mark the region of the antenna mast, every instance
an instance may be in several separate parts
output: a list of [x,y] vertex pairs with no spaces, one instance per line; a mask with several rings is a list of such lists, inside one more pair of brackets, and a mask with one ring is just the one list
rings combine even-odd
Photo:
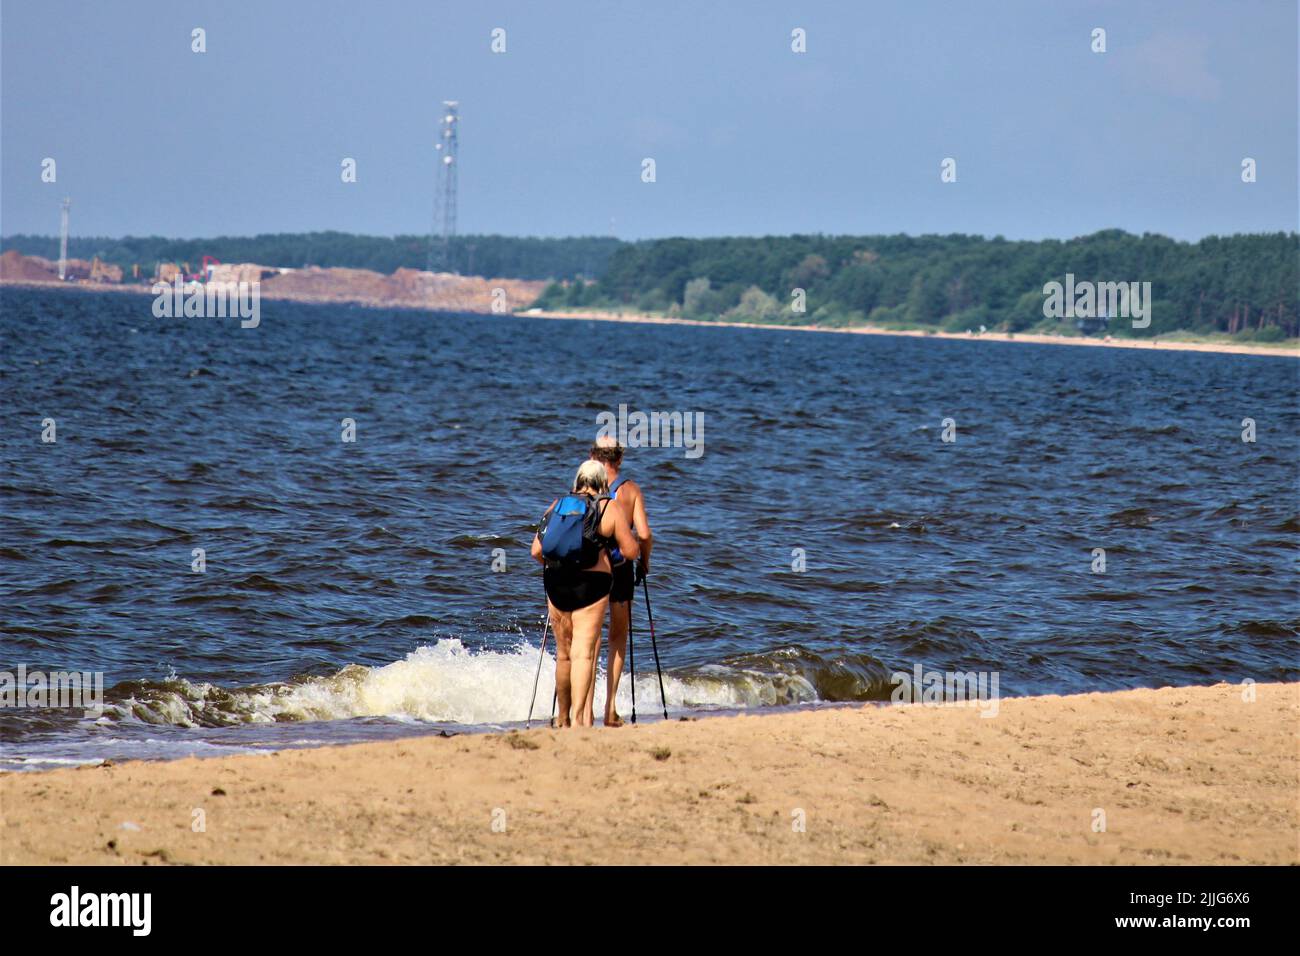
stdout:
[[456,235],[457,213],[458,145],[458,101],[444,101],[440,139],[435,145],[436,166],[433,223],[430,236],[428,259],[428,271],[451,271],[450,241]]

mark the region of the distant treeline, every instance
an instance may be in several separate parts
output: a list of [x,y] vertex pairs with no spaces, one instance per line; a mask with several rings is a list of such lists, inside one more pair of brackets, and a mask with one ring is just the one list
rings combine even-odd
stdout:
[[[1151,326],[1137,333],[1128,320],[1111,321],[1112,333],[1150,335],[1178,330],[1231,333],[1266,341],[1300,335],[1300,236],[1294,233],[1210,237],[1195,243],[1110,230],[1071,240],[1017,241],[961,235],[835,237],[827,236],[655,240],[619,245],[598,282],[553,283],[537,303],[541,308],[625,308],[707,319],[826,325],[872,324],[884,327],[1014,331],[1037,329],[1074,330],[1074,320],[1045,318],[1043,285],[1072,273],[1078,282],[1151,282]],[[804,313],[795,312],[796,289],[805,290]]]
[[[377,237],[334,232],[198,239],[69,237],[69,257],[88,260],[97,256],[104,262],[122,266],[129,279],[133,265],[139,264],[142,274],[152,274],[159,262],[186,263],[196,272],[205,254],[227,263],[249,262],[278,267],[314,266],[364,268],[388,274],[399,268],[427,268],[429,245],[427,236]],[[449,242],[448,264],[437,266],[440,270],[487,277],[531,279],[566,279],[600,277],[619,241],[611,237],[541,238],[490,236],[456,236]],[[58,259],[57,236],[14,235],[0,240],[0,252],[12,249],[24,254]]]

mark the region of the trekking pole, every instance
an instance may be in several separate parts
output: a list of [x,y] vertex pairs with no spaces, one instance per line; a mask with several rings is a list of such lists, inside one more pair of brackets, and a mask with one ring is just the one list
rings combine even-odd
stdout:
[[657,647],[653,618],[648,593],[648,582],[643,578],[642,582],[648,618],[653,651],[660,688],[664,719],[667,720],[666,696],[663,683],[662,674]]
[[632,614],[632,604],[635,602],[630,602],[628,610],[628,656],[631,675],[630,679],[631,683],[631,695],[632,699],[631,722],[636,725],[637,719],[636,715],[635,684],[635,671]]
[[547,615],[536,674],[528,711],[528,716],[526,722],[526,728],[531,726],[531,716],[535,702],[535,697],[538,687],[540,672],[544,658],[546,643],[549,630],[549,612]]

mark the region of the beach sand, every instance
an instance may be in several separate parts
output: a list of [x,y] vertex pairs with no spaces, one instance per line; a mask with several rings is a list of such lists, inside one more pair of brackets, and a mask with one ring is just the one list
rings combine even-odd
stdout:
[[1080,863],[1097,864],[1300,863],[1299,683],[1257,685],[1251,702],[1238,684],[1002,700],[994,718],[964,706],[871,705],[639,724],[633,728],[420,738],[262,755],[0,775],[0,864],[571,863]]
[[1095,338],[1028,333],[1010,333],[989,332],[979,335],[918,330],[892,330],[867,326],[843,327],[704,321],[634,313],[619,313],[599,310],[548,311],[530,309],[518,314],[535,318],[621,322],[739,328],[753,328],[789,331],[895,336],[944,340],[952,339],[965,341],[1030,343],[1071,346],[1204,352],[1277,356],[1300,358],[1300,349],[1293,345],[1258,345],[1223,342],[1204,342],[1154,338],[1147,339]]

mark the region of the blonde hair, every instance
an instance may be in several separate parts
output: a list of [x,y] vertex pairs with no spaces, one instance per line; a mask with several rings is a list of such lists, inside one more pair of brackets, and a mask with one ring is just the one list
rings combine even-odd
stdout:
[[603,463],[593,460],[587,460],[579,467],[575,476],[572,489],[574,493],[589,491],[599,496],[607,494],[609,489],[608,473]]

